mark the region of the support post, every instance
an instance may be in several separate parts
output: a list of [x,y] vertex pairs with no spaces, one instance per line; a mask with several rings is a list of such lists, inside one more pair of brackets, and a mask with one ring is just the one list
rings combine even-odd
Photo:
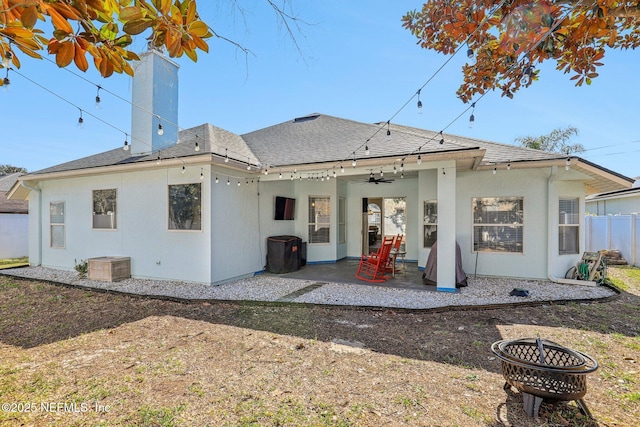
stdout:
[[438,236],[437,243],[438,247],[437,268],[437,291],[455,292],[456,288],[456,178],[456,170],[455,161],[449,161],[442,167],[438,169],[437,188],[438,212]]

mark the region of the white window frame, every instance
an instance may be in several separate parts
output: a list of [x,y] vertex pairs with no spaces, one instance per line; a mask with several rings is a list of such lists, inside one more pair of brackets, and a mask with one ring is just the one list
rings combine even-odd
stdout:
[[[113,188],[103,189],[92,190],[92,229],[97,230],[117,230],[117,189]],[[103,192],[105,191],[115,191],[115,200],[113,204],[112,210],[109,210],[105,213],[96,213],[96,192]],[[109,217],[110,226],[96,226],[96,221],[99,220],[98,216],[105,216],[105,215]]]
[[[326,195],[324,196],[308,196],[308,213],[307,217],[308,223],[308,245],[327,245],[331,243],[331,197]],[[323,228],[327,228],[327,241],[314,241],[312,228],[314,228],[316,232]],[[320,200],[326,201],[327,205],[326,210],[326,214],[320,215],[315,212],[315,203]],[[318,219],[322,219],[324,221],[318,221]]]
[[[524,220],[525,200],[524,196],[484,196],[482,197],[476,197],[472,198],[472,206],[471,210],[472,220],[472,252],[482,252],[500,254],[524,254],[524,248],[525,244],[524,240],[525,218]],[[489,199],[495,199],[495,203],[512,201],[521,203],[522,211],[520,214],[520,221],[513,221],[518,218],[509,218],[509,221],[499,222],[494,221],[492,222],[476,222],[476,217],[474,209],[476,204],[476,200],[486,200]],[[509,231],[504,229],[512,229],[519,228],[520,232],[515,234],[515,237],[521,235],[521,243],[520,250],[503,250],[497,249],[498,243],[495,248],[487,247],[480,248],[476,240],[476,229],[480,227],[495,231],[488,236],[495,236],[495,241],[498,242],[505,237],[509,237]],[[518,241],[514,239],[514,243],[517,245]]]
[[[559,255],[574,255],[580,253],[580,197],[560,197],[558,204],[558,251]],[[561,244],[563,232],[566,228],[575,228],[576,248],[575,251],[562,250]],[[575,202],[576,212],[566,212],[562,210],[563,201]],[[573,222],[567,222],[567,215],[569,215],[569,221]]]
[[[168,231],[175,232],[198,232],[202,231],[202,183],[198,182],[192,182],[194,183],[169,184],[167,188],[167,225]],[[172,218],[171,211],[172,213],[171,202],[171,187],[180,187],[189,186],[194,185],[199,186],[200,190],[200,194],[198,200],[198,205],[199,211],[197,216],[199,219],[197,228],[193,228],[193,222],[191,228],[179,228],[178,225],[172,226]]]
[[[437,239],[437,229],[438,207],[437,200],[425,200],[423,203],[423,248],[431,248],[433,244]],[[435,233],[435,239],[427,238],[427,234],[432,234],[430,233]]]
[[[64,249],[66,246],[66,234],[65,217],[66,205],[64,201],[58,201],[54,202],[50,202],[50,247],[55,248]],[[52,212],[54,205],[61,205],[62,207],[61,214],[58,216],[62,217],[62,222],[54,222]],[[62,229],[62,244],[54,244],[54,229],[58,227]]]
[[346,210],[346,197],[339,197],[338,200],[338,242],[342,244],[346,243],[346,224],[347,219]]

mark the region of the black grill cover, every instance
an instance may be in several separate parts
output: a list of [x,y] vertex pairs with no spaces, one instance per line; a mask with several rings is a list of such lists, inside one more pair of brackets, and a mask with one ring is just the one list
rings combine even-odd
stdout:
[[288,236],[274,236],[268,237],[267,248],[267,271],[273,273],[279,274],[297,271],[302,264],[302,240],[295,236]]

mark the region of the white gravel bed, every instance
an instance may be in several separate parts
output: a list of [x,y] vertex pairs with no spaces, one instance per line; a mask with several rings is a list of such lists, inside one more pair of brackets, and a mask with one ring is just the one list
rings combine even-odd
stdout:
[[[296,298],[292,302],[319,304],[418,309],[453,306],[506,304],[517,302],[592,299],[598,299],[612,296],[616,293],[605,287],[557,284],[549,281],[518,280],[507,278],[468,278],[469,285],[454,293],[425,290],[390,288],[381,286],[335,283],[327,283]],[[274,301],[317,282],[306,280],[292,279],[267,275],[259,275],[218,285],[208,285],[175,281],[140,279],[128,279],[117,282],[92,281],[87,279],[80,279],[75,271],[60,270],[43,267],[27,267],[7,270],[0,270],[0,274],[36,279],[142,295],[161,296],[194,300],[235,300]],[[517,297],[508,295],[513,288],[523,288],[529,291],[529,297]]]
[[[353,284],[343,284],[329,283],[295,299],[294,302],[321,304],[350,305],[359,306],[380,306],[392,308],[422,309],[453,306],[491,305],[535,301],[579,300],[584,299],[598,299],[612,296],[616,293],[605,287],[597,286],[567,285],[554,283],[549,281],[518,280],[507,278],[468,278],[468,286],[459,289],[454,293],[378,287]],[[509,295],[514,288],[521,288],[529,291],[529,297],[518,297]]]

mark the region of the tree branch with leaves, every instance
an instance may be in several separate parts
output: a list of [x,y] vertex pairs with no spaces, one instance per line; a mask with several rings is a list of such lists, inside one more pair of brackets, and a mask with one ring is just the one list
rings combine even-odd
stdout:
[[532,136],[519,137],[514,140],[523,147],[551,152],[555,152],[568,155],[576,153],[580,153],[586,151],[583,145],[579,143],[571,144],[568,143],[572,136],[577,136],[579,132],[577,128],[570,126],[556,129],[547,134],[536,137]]
[[[4,67],[21,67],[18,52],[39,60],[44,49],[54,56],[57,66],[65,67],[73,63],[79,70],[86,71],[89,65],[87,54],[93,59],[94,66],[104,78],[116,73],[134,74],[130,62],[139,59],[135,53],[127,49],[133,42],[133,37],[150,29],[149,45],[156,48],[164,48],[171,57],[187,56],[197,62],[197,50],[208,52],[208,45],[205,40],[213,35],[208,26],[199,18],[195,0],[151,0],[121,1],[115,0],[0,0],[0,53]],[[53,27],[52,37],[48,38],[38,26],[49,21]]]
[[501,90],[503,96],[512,97],[520,88],[529,86],[540,77],[536,66],[548,60],[555,61],[557,70],[573,74],[570,78],[578,86],[591,84],[593,78],[598,77],[597,68],[601,66],[607,49],[635,49],[640,45],[640,3],[636,0],[617,1],[613,0],[507,0],[500,2],[488,0],[431,0],[424,3],[421,10],[410,11],[402,18],[403,26],[416,36],[421,47],[449,55],[453,54],[466,43],[468,52],[475,59],[462,67],[463,81],[456,94],[465,102],[470,102],[475,95],[496,89]]

